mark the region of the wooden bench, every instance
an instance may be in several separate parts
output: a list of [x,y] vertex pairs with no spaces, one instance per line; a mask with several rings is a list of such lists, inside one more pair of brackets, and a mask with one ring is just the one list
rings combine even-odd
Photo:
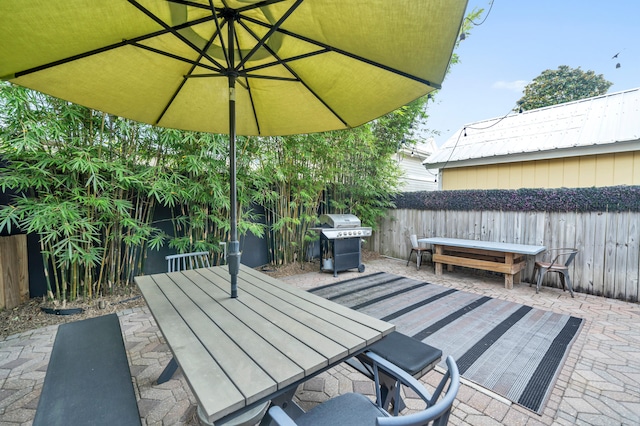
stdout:
[[[371,360],[367,356],[367,351],[372,352],[392,363],[417,379],[433,369],[442,357],[442,351],[411,337],[395,331],[372,345],[363,353],[354,358],[347,360],[348,364],[372,380],[374,376]],[[383,406],[387,407],[395,403],[391,398],[393,389],[396,385],[396,381],[391,378],[382,376],[381,384],[383,399],[389,397]],[[404,409],[404,403],[400,400],[400,410]]]
[[141,425],[140,417],[119,321],[116,313],[61,325],[60,324],[54,343],[33,425],[49,426],[58,425]]

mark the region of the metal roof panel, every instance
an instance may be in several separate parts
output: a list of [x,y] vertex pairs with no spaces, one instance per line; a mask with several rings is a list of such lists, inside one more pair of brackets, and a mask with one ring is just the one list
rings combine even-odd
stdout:
[[472,123],[465,126],[453,135],[442,147],[422,163],[426,166],[435,167],[461,165],[465,162],[481,159],[494,159],[496,163],[513,161],[513,156],[520,158],[528,153],[548,153],[550,157],[567,155],[568,150],[578,150],[594,146],[640,140],[640,88],[629,90],[552,106]]

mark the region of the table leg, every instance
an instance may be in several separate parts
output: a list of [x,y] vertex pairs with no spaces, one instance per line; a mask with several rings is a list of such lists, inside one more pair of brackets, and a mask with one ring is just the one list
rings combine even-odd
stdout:
[[161,384],[166,382],[172,378],[176,371],[179,366],[178,365],[174,357],[173,356],[163,371],[160,375],[157,380],[157,384]]
[[[442,263],[440,262],[436,262],[434,259],[435,269],[435,275],[442,275],[443,271]],[[444,254],[443,253],[443,246],[439,245],[434,245],[435,250],[435,254],[440,255]]]
[[401,396],[399,401],[395,401],[396,393],[396,388],[401,385],[396,379],[381,372],[380,373],[380,385],[382,404],[382,408],[389,412],[393,407],[394,409],[397,404],[399,412],[405,409],[406,406]]
[[[290,418],[294,420],[304,414],[304,411],[292,400],[298,387],[294,387],[293,389],[287,391],[271,400],[269,407],[274,406],[278,406],[283,409]],[[259,426],[268,426],[272,425],[272,421],[271,417],[267,413],[262,419]]]
[[[505,273],[505,288],[508,289],[513,289],[514,278],[514,274],[511,274]],[[514,255],[513,253],[505,253],[505,264],[508,265],[513,265]]]
[[512,274],[505,274],[505,288],[508,289],[513,289],[514,275]]

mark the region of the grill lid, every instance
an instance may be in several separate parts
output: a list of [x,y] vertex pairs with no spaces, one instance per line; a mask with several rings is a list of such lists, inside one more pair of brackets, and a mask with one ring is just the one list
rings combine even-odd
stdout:
[[360,219],[356,216],[352,214],[322,214],[319,218],[321,225],[327,225],[332,228],[353,228],[360,227],[361,223]]

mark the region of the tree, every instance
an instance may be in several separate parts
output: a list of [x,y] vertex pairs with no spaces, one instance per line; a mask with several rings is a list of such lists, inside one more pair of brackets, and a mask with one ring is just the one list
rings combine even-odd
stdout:
[[545,70],[530,83],[525,87],[523,97],[517,101],[518,108],[524,110],[529,110],[568,102],[587,98],[602,95],[606,93],[613,83],[606,80],[602,74],[596,76],[595,72],[590,70],[585,72],[579,68],[572,68],[562,64],[557,70]]

